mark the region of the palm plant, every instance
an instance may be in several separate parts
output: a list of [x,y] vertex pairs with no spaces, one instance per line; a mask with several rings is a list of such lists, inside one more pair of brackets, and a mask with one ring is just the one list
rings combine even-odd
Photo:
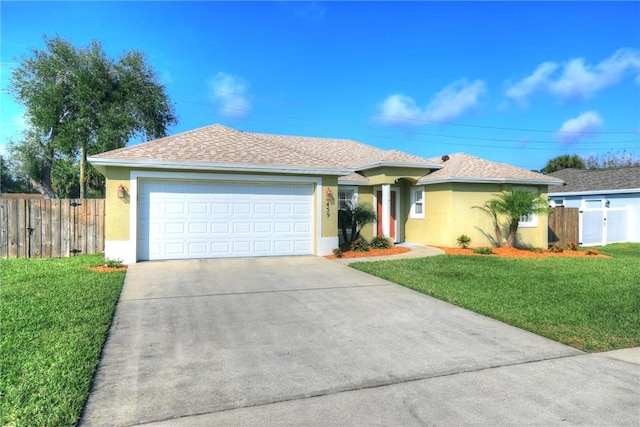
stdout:
[[[371,205],[366,203],[356,204],[350,201],[347,201],[344,207],[338,210],[338,225],[342,232],[345,244],[349,244],[356,240],[359,236],[360,232],[365,225],[373,222],[377,219],[376,214]],[[350,239],[347,231],[350,227],[351,232]]]
[[548,206],[548,202],[542,197],[530,191],[520,190],[505,191],[496,195],[497,201],[494,206],[497,213],[505,215],[508,225],[507,245],[513,246],[516,238],[520,218],[535,215],[549,214],[551,211]]
[[549,214],[551,211],[548,206],[547,200],[533,192],[522,190],[512,190],[496,194],[494,199],[489,200],[481,206],[473,206],[488,213],[492,217],[498,246],[502,246],[504,242],[499,219],[500,215],[505,215],[508,226],[508,232],[506,241],[506,245],[513,246],[516,239],[520,218],[535,215]]

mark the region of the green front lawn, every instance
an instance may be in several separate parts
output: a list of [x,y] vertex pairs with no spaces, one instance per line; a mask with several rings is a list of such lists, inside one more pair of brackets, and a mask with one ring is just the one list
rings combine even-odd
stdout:
[[89,392],[91,382],[124,280],[125,272],[101,273],[93,272],[88,267],[105,262],[102,256],[88,255],[79,257],[56,259],[0,259],[0,306],[2,335],[0,341],[0,397],[1,425],[37,426],[72,425],[77,422]]
[[640,346],[640,244],[625,243],[596,248],[602,253],[614,257],[609,259],[603,257],[514,259],[493,257],[463,256],[440,256],[425,258],[350,264],[355,268],[457,305],[588,352],[595,352]]

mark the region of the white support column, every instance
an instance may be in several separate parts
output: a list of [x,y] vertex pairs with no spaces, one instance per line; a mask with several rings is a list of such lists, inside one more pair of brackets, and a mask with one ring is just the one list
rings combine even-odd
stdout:
[[391,203],[391,193],[389,184],[382,184],[382,218],[380,219],[382,222],[382,232],[384,237],[389,238],[390,236],[390,225]]

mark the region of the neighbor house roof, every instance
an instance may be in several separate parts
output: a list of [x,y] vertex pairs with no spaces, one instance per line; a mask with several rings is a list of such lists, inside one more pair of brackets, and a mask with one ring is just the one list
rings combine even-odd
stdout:
[[441,165],[441,169],[435,171],[430,174],[423,177],[418,181],[418,184],[433,184],[447,182],[460,182],[507,183],[542,185],[558,185],[563,184],[561,180],[555,177],[551,177],[503,163],[499,163],[462,153],[455,153],[428,160]]
[[553,188],[549,195],[561,194],[568,195],[571,193],[584,194],[602,193],[600,194],[612,193],[640,192],[640,166],[618,168],[585,170],[569,168],[551,173],[549,175],[563,180],[565,185]]
[[[142,166],[153,167],[291,172],[310,174],[323,174],[344,176],[373,167],[388,165],[431,169],[440,167],[426,159],[396,150],[384,150],[351,140],[342,139],[290,136],[244,132],[220,125],[213,125],[140,144],[91,156],[89,160],[94,164],[100,166]],[[362,179],[352,175],[353,179]]]

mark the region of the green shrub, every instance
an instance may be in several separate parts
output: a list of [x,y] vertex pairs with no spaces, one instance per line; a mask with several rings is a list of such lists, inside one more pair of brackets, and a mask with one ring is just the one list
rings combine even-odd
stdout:
[[470,243],[471,243],[471,237],[465,234],[462,234],[456,239],[458,247],[466,249],[469,248]]
[[492,248],[488,247],[481,247],[483,248],[479,248],[473,249],[473,252],[477,254],[485,255],[489,255],[493,254],[493,252]]
[[341,248],[334,248],[333,250],[333,254],[338,258],[342,258],[343,256],[343,252]]
[[124,266],[123,262],[121,259],[117,259],[105,258],[104,266],[106,267],[113,268],[119,268]]
[[352,242],[351,247],[352,250],[356,252],[365,252],[370,250],[370,247],[369,243],[365,240],[361,238],[359,238]]
[[529,249],[532,252],[540,253],[544,253],[544,249],[542,248],[537,247],[533,247]]
[[554,245],[548,249],[550,250],[548,251],[556,253],[561,253],[563,252],[563,248],[560,246],[558,245]]
[[382,236],[375,236],[377,237],[373,237],[370,243],[370,246],[375,249],[387,249],[391,247],[390,241],[386,238]]

